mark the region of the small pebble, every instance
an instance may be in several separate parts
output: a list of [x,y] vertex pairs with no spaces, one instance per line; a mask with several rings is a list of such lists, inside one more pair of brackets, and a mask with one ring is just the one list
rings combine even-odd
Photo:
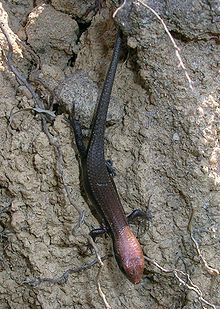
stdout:
[[180,139],[179,134],[178,133],[174,133],[173,136],[173,141],[179,141]]

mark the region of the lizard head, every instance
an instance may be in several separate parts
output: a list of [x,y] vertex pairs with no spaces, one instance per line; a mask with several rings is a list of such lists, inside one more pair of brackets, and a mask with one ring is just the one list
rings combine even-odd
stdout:
[[116,259],[120,269],[133,284],[136,284],[140,282],[143,274],[144,266],[144,258],[143,254],[142,249],[137,239],[134,235],[129,226],[127,226],[115,237],[114,246],[114,251]]

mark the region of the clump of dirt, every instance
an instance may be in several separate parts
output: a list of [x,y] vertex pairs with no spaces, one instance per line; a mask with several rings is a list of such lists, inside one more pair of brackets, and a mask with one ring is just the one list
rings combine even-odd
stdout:
[[[219,306],[219,237],[218,233],[220,197],[220,160],[219,129],[220,125],[219,58],[218,38],[220,33],[218,8],[215,1],[207,5],[205,1],[179,1],[170,1],[168,5],[163,1],[149,1],[148,5],[160,14],[180,48],[180,53],[193,84],[192,91],[175,53],[175,49],[161,23],[151,11],[142,5],[128,2],[118,14],[116,19],[126,35],[123,54],[119,66],[113,90],[113,100],[106,132],[106,157],[112,159],[117,170],[116,183],[126,214],[137,208],[147,211],[150,218],[145,229],[131,226],[137,232],[144,251],[148,258],[145,274],[140,285],[134,287],[119,270],[113,256],[105,260],[100,275],[101,288],[111,308],[182,308],[186,309]],[[79,114],[88,133],[93,109],[111,58],[115,32],[112,14],[116,8],[111,1],[102,1],[102,8],[96,15],[93,6],[97,1],[2,1],[0,8],[1,19],[13,45],[13,64],[35,91],[36,97],[24,85],[20,85],[6,63],[8,55],[8,42],[0,31],[0,41],[3,51],[0,64],[0,135],[0,272],[0,292],[1,308],[90,308],[105,308],[97,286],[98,263],[79,272],[74,272],[79,266],[88,265],[97,258],[88,248],[87,237],[90,230],[99,226],[80,193],[79,168],[72,133],[67,120],[72,101],[77,102]],[[103,256],[112,252],[110,238],[100,238],[96,244],[98,253]],[[39,101],[43,104],[45,111],[34,109]],[[178,269],[176,273],[164,270]]]

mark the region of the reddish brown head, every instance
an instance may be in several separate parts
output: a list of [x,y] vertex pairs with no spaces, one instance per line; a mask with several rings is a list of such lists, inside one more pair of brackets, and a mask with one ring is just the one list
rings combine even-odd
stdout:
[[144,258],[143,254],[142,249],[138,241],[129,227],[130,226],[126,226],[115,238],[114,245],[114,250],[116,259],[120,268],[132,283],[136,284],[140,282],[143,274],[144,266]]

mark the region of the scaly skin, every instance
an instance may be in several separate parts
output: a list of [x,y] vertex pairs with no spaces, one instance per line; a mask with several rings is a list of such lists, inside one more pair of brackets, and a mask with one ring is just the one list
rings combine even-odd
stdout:
[[119,58],[121,43],[121,36],[120,31],[118,31],[113,54],[112,59],[104,84],[98,105],[94,116],[94,120],[89,142],[88,147],[83,146],[82,136],[78,121],[72,117],[72,123],[74,130],[76,142],[81,158],[81,173],[84,189],[89,199],[101,215],[108,231],[109,231],[113,241],[114,250],[116,259],[120,268],[132,283],[139,283],[143,274],[144,264],[144,259],[142,250],[140,245],[130,228],[115,185],[113,179],[108,170],[104,154],[104,136],[106,124],[106,120],[110,97]]

